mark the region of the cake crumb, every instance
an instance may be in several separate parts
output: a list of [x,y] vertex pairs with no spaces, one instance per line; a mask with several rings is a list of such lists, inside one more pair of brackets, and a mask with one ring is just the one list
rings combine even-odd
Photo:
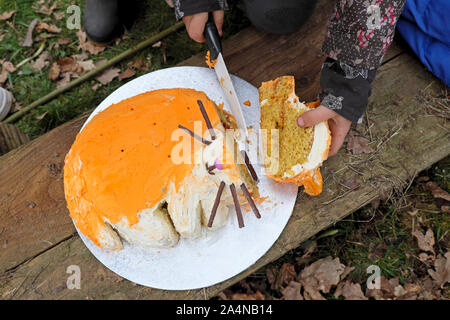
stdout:
[[208,50],[205,57],[205,61],[209,68],[213,69],[217,61],[217,59],[212,61],[211,62],[210,55],[210,51]]
[[249,100],[247,100],[243,102],[243,104],[250,107],[251,105],[251,104]]

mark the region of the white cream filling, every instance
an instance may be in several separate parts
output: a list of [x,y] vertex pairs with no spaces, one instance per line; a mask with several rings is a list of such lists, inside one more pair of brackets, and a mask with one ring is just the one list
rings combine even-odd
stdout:
[[[330,135],[328,128],[325,122],[322,122],[314,126],[314,130],[313,143],[309,154],[305,163],[301,164],[297,164],[292,167],[288,172],[285,172],[282,178],[290,178],[296,176],[305,170],[313,170],[320,166],[324,162],[323,156],[325,151],[327,147],[327,143]],[[297,110],[305,109],[311,110],[302,103],[298,102],[298,98],[296,103],[291,106]],[[294,100],[290,100],[291,98],[287,98],[292,104]],[[292,171],[292,174],[287,173]]]

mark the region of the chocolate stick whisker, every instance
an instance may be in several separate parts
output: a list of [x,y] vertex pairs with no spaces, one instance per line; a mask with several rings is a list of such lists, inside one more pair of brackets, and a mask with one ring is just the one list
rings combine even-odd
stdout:
[[214,140],[216,139],[215,131],[214,130],[211,123],[205,108],[201,100],[197,100],[200,110],[203,116],[207,126],[209,130],[211,135],[211,139]]
[[225,187],[225,183],[222,181],[220,184],[215,200],[210,217],[208,223],[208,227],[211,228],[213,224],[213,223],[217,210],[220,203],[220,199],[224,188]]
[[243,228],[244,226],[243,218],[239,202],[237,196],[236,189],[234,184],[231,184],[230,186],[230,190],[232,195],[234,204],[235,206],[237,217],[239,228]]
[[242,183],[240,187],[243,192],[243,193],[251,207],[255,215],[259,220],[261,217],[260,213],[257,207],[245,184],[246,183]]
[[205,139],[197,135],[189,129],[181,125],[178,125],[178,128],[182,129],[192,136],[192,137],[201,142],[207,145],[210,145],[212,142]]
[[241,152],[244,159],[245,164],[248,169],[250,174],[255,182],[258,182],[259,180],[259,179],[252,164],[251,163],[247,154],[246,151],[242,150]]

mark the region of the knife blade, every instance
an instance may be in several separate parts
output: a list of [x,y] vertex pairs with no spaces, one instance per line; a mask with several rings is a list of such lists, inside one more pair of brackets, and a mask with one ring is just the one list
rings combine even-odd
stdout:
[[222,55],[222,48],[220,39],[217,28],[213,19],[212,13],[209,14],[208,22],[206,24],[204,33],[208,47],[210,51],[210,57],[211,61],[216,60],[214,67],[217,77],[231,111],[236,121],[238,128],[241,132],[240,138],[247,138],[248,134],[247,127],[240,103],[233,84]]

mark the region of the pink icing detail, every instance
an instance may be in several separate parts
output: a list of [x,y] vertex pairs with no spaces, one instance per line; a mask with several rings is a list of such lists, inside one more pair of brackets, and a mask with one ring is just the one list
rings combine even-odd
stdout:
[[214,163],[214,165],[217,169],[222,170],[223,170],[223,166],[219,161],[217,158]]

